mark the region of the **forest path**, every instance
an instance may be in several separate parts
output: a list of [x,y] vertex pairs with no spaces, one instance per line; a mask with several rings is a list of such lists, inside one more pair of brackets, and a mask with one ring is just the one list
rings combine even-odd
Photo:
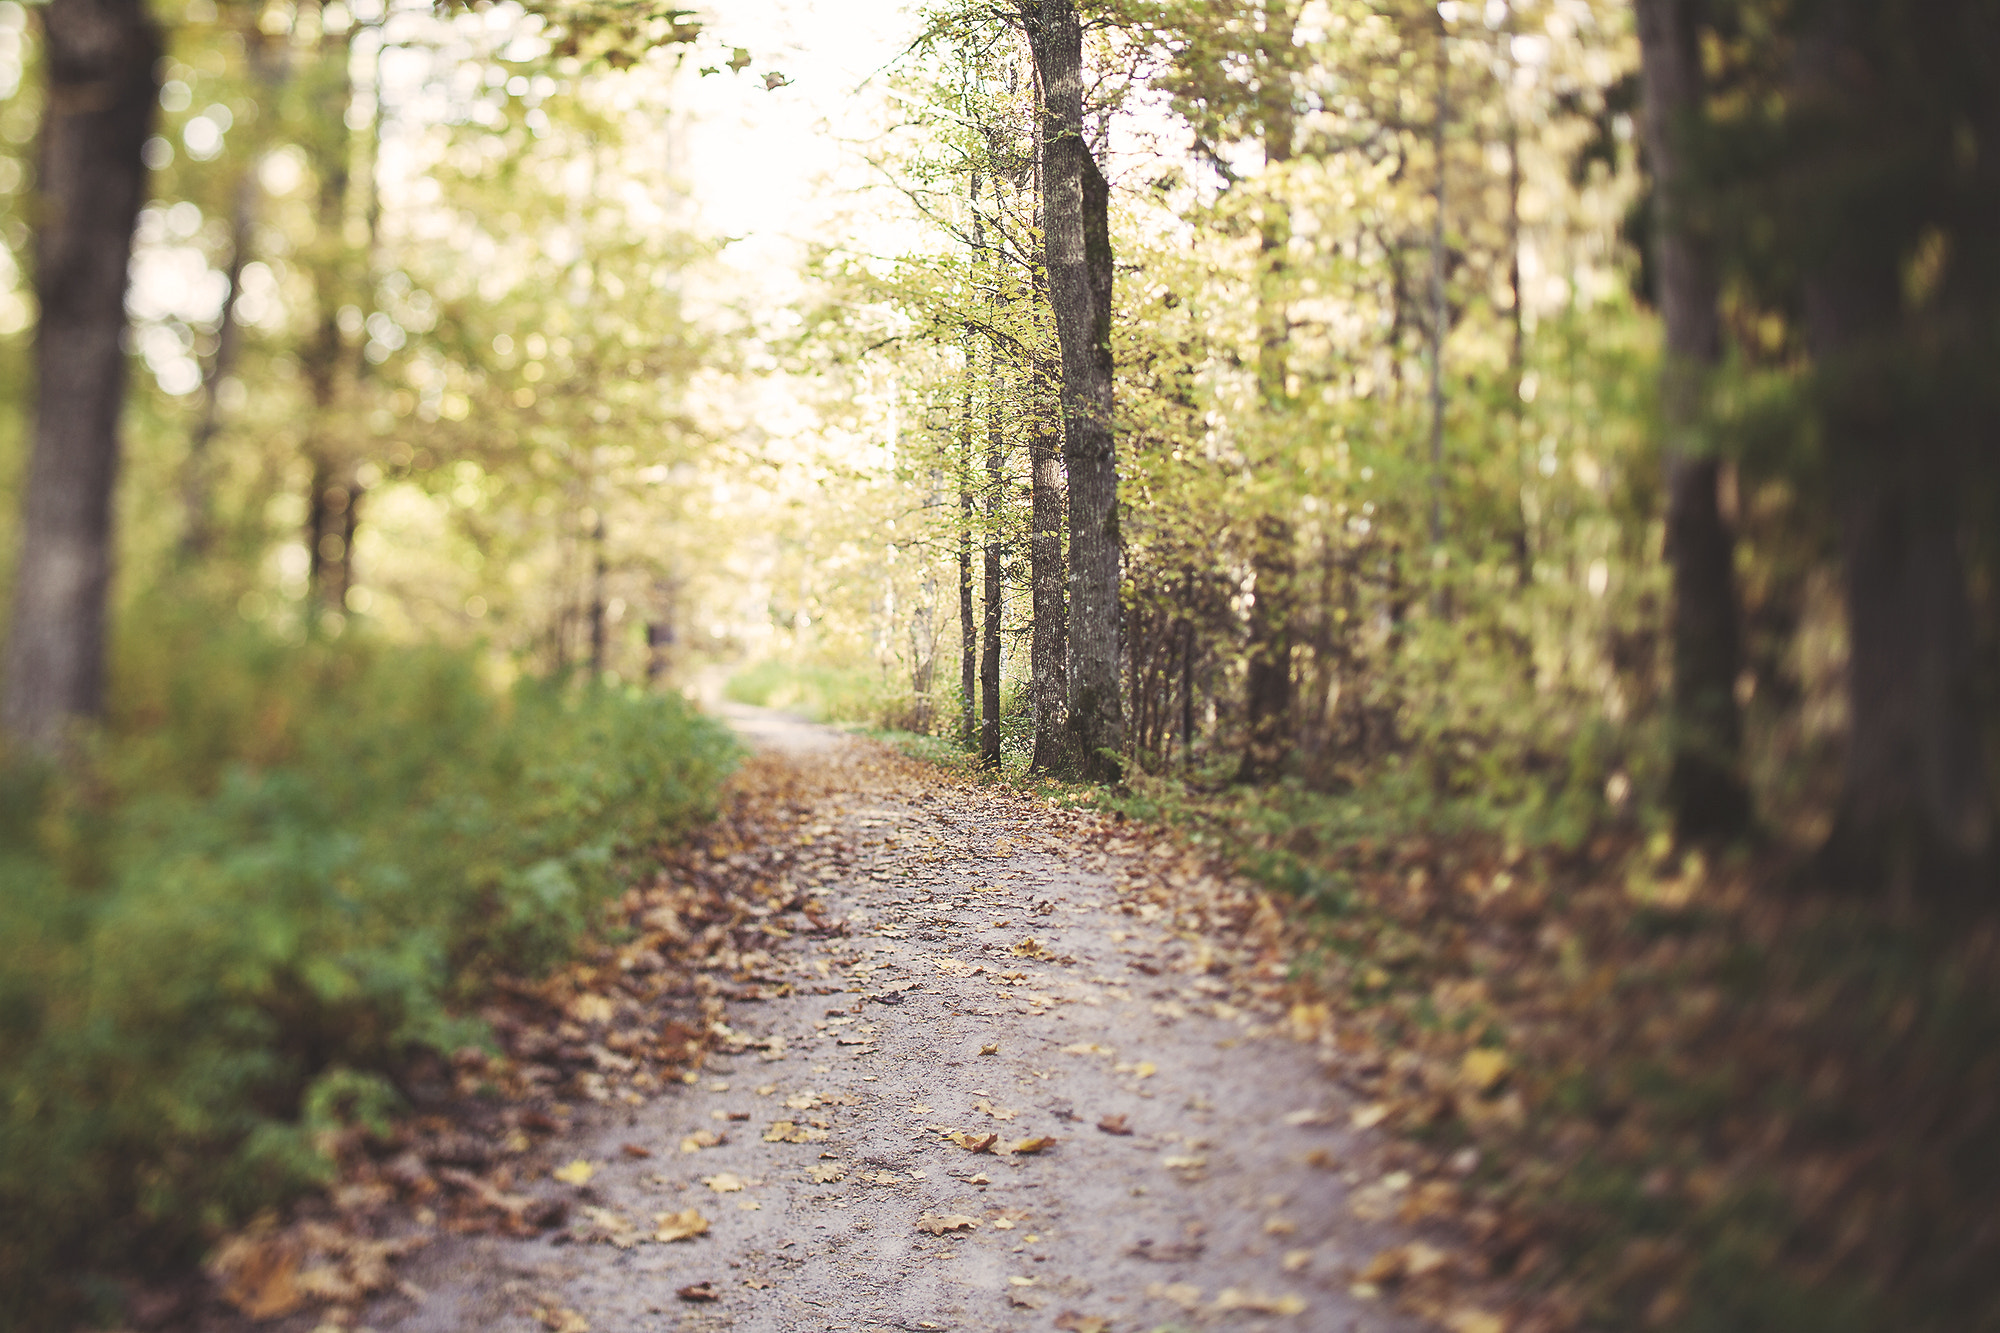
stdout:
[[[1418,1325],[1350,1289],[1372,1254],[1409,1236],[1386,1220],[1409,1178],[1385,1171],[1316,1050],[1286,1035],[1283,934],[1262,898],[1145,835],[1008,789],[948,777],[872,743],[760,710],[729,706],[724,715],[813,798],[779,872],[808,895],[815,931],[792,933],[725,985],[727,1033],[696,1075],[638,1107],[600,1107],[550,1145],[549,1163],[580,1159],[595,1165],[565,1240],[464,1238],[435,1245],[412,1266],[414,1300],[383,1300],[361,1322],[379,1330],[927,1330],[1392,1330]],[[618,1243],[693,1212],[707,1231],[677,1243]]]

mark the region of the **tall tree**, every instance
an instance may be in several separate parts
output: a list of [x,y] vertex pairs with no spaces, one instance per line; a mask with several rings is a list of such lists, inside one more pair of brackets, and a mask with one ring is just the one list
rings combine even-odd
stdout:
[[1688,165],[1691,134],[1702,114],[1704,91],[1693,0],[1638,0],[1638,22],[1643,63],[1645,140],[1654,186],[1655,299],[1666,329],[1661,391],[1667,500],[1665,553],[1672,570],[1670,731],[1672,748],[1669,796],[1677,833],[1684,841],[1735,837],[1748,827],[1751,803],[1740,773],[1741,725],[1734,685],[1742,662],[1733,536],[1719,506],[1720,461],[1699,439],[1706,385],[1720,350],[1716,269],[1692,221]]
[[125,396],[125,295],[133,232],[147,183],[143,151],[155,118],[161,40],[142,0],[54,0],[42,8],[48,98],[41,139],[35,287],[40,309],[35,352],[37,394],[33,446],[23,504],[22,541],[0,698],[0,729],[28,748],[53,754],[70,720],[96,715],[102,703],[105,606],[113,555],[112,501],[119,460],[119,420]]
[[1120,569],[1117,467],[1112,422],[1113,397],[1110,334],[1112,279],[1108,183],[1088,149],[1083,118],[1082,28],[1073,0],[1024,0],[1021,9],[1040,83],[1045,268],[1062,358],[1064,450],[1068,481],[1069,553],[1067,663],[1069,761],[1078,775],[1095,780],[1115,780],[1119,775],[1125,716],[1119,687]]
[[[1982,753],[1972,618],[1962,554],[1963,493],[1979,461],[1990,470],[1992,321],[1997,301],[1991,271],[1996,207],[1990,153],[1974,150],[1975,170],[1965,169],[1966,125],[1990,129],[2000,120],[2000,103],[1981,55],[1997,34],[1990,3],[1948,0],[1924,17],[1935,31],[1909,31],[1881,6],[1854,0],[1827,0],[1802,14],[1791,101],[1793,179],[1804,188],[1786,219],[1805,254],[1805,324],[1815,364],[1844,562],[1850,638],[1848,752],[1843,795],[1823,864],[1832,875],[1860,886],[1929,892],[1991,880],[1995,818]],[[1920,272],[1926,245],[1957,269],[1954,295],[1943,273]]]

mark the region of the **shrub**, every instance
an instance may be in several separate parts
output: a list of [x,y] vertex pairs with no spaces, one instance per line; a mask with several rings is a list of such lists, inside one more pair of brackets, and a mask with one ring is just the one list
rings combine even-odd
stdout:
[[563,957],[618,880],[621,861],[709,814],[735,752],[725,733],[675,699],[616,689],[487,684],[472,654],[347,640],[288,646],[241,629],[215,633],[166,622],[126,636],[107,734],[71,773],[0,763],[0,1279],[0,1322],[46,1291],[45,1272],[182,1253],[203,1235],[324,1177],[316,1136],[330,1122],[380,1116],[413,1057],[482,1039],[482,1028],[464,1016],[497,971],[534,971]]

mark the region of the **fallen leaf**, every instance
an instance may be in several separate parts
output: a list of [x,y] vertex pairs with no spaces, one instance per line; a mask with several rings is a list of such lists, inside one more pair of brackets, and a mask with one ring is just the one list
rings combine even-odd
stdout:
[[1000,1121],[1010,1121],[1018,1116],[1019,1112],[1011,1109],[1000,1109],[993,1107],[989,1100],[982,1099],[975,1103],[973,1109],[986,1114]]
[[1111,1328],[1111,1320],[1097,1316],[1087,1316],[1076,1312],[1066,1311],[1059,1315],[1054,1322],[1053,1327],[1066,1333],[1108,1333]]
[[1386,1103],[1374,1103],[1355,1109],[1351,1114],[1350,1120],[1353,1127],[1358,1130],[1367,1130],[1380,1125],[1388,1116],[1390,1109]]
[[737,1208],[741,1211],[761,1211],[761,1206],[760,1202],[754,1199],[746,1199],[738,1202]]
[[1282,1118],[1283,1123],[1289,1126],[1296,1127],[1327,1125],[1333,1123],[1332,1112],[1316,1109],[1308,1108],[1289,1113]]
[[711,1281],[701,1282],[677,1288],[676,1293],[681,1300],[691,1302],[715,1302],[721,1297]]
[[745,1187],[745,1182],[733,1173],[726,1172],[702,1178],[702,1183],[717,1193],[741,1192]]
[[847,1172],[845,1168],[837,1165],[819,1164],[809,1169],[808,1176],[813,1183],[825,1184],[836,1183],[845,1179]]
[[1449,1254],[1420,1240],[1382,1250],[1356,1275],[1359,1281],[1380,1286],[1391,1285],[1407,1279],[1420,1278],[1443,1267],[1449,1261]]
[[1313,1251],[1306,1249],[1293,1249],[1284,1255],[1281,1266],[1287,1272],[1299,1272],[1310,1266],[1313,1258]]
[[979,1054],[983,1056],[996,1055],[1000,1052],[1000,1045],[996,1042],[984,1044],[980,1049]]
[[676,1213],[663,1213],[655,1215],[656,1231],[654,1239],[659,1242],[668,1243],[691,1239],[706,1233],[709,1228],[709,1222],[698,1210],[692,1208]]
[[727,1136],[716,1131],[704,1129],[685,1136],[680,1142],[679,1148],[682,1153],[692,1153],[707,1148],[717,1147],[727,1143]]
[[1208,1163],[1204,1155],[1170,1155],[1162,1158],[1162,1165],[1170,1170],[1185,1171],[1192,1171],[1204,1169]]
[[1327,1148],[1319,1147],[1311,1150],[1305,1154],[1304,1160],[1307,1165],[1322,1170],[1333,1170],[1339,1168],[1340,1158]]
[[563,1183],[578,1186],[587,1185],[599,1168],[586,1159],[578,1158],[551,1173],[554,1179]]
[[827,1141],[829,1135],[828,1130],[801,1125],[791,1120],[781,1120],[773,1123],[762,1136],[764,1142],[780,1142],[798,1144]]
[[552,1333],[590,1333],[591,1326],[585,1318],[576,1311],[561,1307],[539,1308],[532,1310],[532,1316]]
[[1168,1284],[1150,1283],[1146,1290],[1148,1295],[1167,1301],[1191,1312],[1201,1305],[1203,1294],[1200,1288],[1192,1284],[1179,1282]]
[[1462,1061],[1460,1079],[1469,1089],[1482,1094],[1493,1090],[1508,1074],[1510,1067],[1509,1057],[1505,1051],[1491,1048],[1476,1048],[1467,1052]]
[[1133,1133],[1127,1115],[1121,1113],[1103,1116],[1097,1124],[1097,1128],[1101,1131],[1114,1136],[1129,1136]]
[[1452,1333],[1507,1333],[1506,1321],[1500,1316],[1476,1307],[1465,1307],[1446,1314],[1443,1325]]
[[1226,1288],[1219,1294],[1213,1308],[1218,1312],[1242,1312],[1289,1316],[1300,1315],[1308,1309],[1307,1301],[1296,1295],[1271,1296],[1235,1288]]
[[927,1213],[920,1216],[916,1224],[917,1229],[936,1235],[976,1229],[979,1224],[978,1219],[962,1214],[935,1215]]
[[641,1159],[649,1158],[653,1155],[651,1149],[632,1143],[627,1143],[621,1146],[621,1152],[626,1156]]
[[992,1224],[996,1229],[1003,1230],[1013,1230],[1016,1224],[1012,1219],[1003,1216],[993,1220]]
[[298,1289],[297,1279],[301,1256],[299,1247],[288,1236],[250,1233],[233,1237],[222,1244],[208,1264],[208,1271],[220,1284],[224,1299],[253,1320],[273,1319],[292,1312],[305,1302],[305,1294]]
[[1099,1055],[1110,1056],[1115,1054],[1115,1049],[1095,1043],[1085,1042],[1078,1042],[1062,1048],[1063,1053],[1075,1055]]
[[970,1153],[987,1153],[992,1151],[999,1138],[998,1133],[991,1133],[981,1136],[963,1132],[952,1132],[945,1137]]
[[1029,1155],[1038,1154],[1055,1145],[1057,1139],[1051,1136],[1037,1136],[1020,1140],[1009,1146],[1006,1150],[1011,1155]]
[[1295,1222],[1282,1217],[1273,1217],[1266,1220],[1263,1229],[1266,1234],[1273,1235],[1291,1235],[1296,1234],[1298,1228]]

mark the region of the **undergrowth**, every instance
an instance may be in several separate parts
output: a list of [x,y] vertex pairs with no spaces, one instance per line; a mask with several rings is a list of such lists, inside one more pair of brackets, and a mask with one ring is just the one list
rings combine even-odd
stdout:
[[537,971],[566,957],[599,902],[622,886],[621,865],[708,815],[736,755],[727,734],[670,696],[532,682],[497,689],[471,653],[344,640],[287,645],[250,630],[157,616],[123,634],[108,726],[65,773],[17,760],[0,766],[0,1214],[0,1322],[21,1324],[86,1273],[186,1260],[206,1238],[326,1177],[323,1131],[394,1111],[414,1060],[489,1039],[468,1013],[496,975]]
[[[1299,902],[1310,943],[1302,965],[1380,1122],[1431,1155],[1442,1184],[1410,1195],[1405,1221],[1453,1214],[1475,1240],[1481,1272],[1526,1295],[1513,1327],[1953,1333],[2000,1327],[2000,1241],[1990,1204],[2000,1177],[2000,937],[1993,921],[1943,921],[1913,909],[1784,891],[1792,866],[1775,851],[1716,863],[1674,855],[1645,822],[1556,798],[1529,809],[1421,798],[1391,783],[1330,795],[1140,778],[1096,801],[1127,816],[1170,824]],[[1478,1162],[1460,1182],[1444,1163]]]

